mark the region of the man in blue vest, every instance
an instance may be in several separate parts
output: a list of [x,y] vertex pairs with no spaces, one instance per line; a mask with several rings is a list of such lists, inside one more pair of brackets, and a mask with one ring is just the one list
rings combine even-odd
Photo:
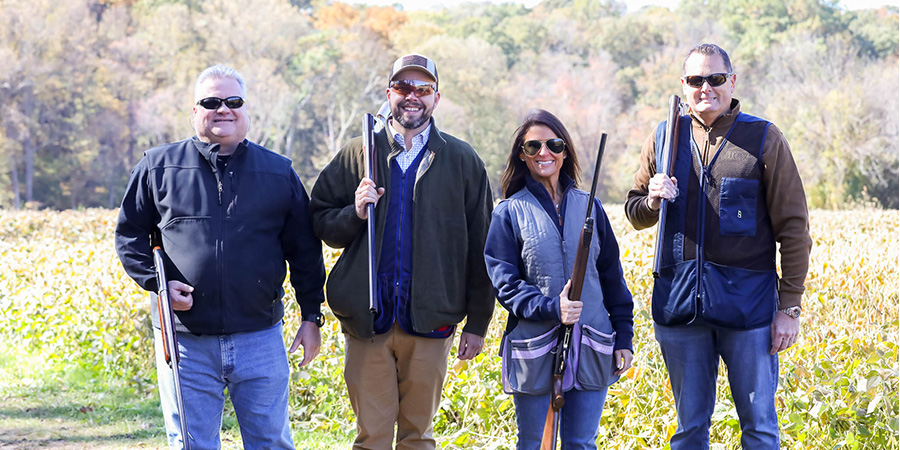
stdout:
[[[633,186],[626,199],[626,215],[637,230],[655,225],[662,201],[668,201],[659,275],[654,284],[652,306],[656,335],[668,370],[677,409],[678,427],[671,439],[671,449],[709,449],[709,428],[716,397],[716,378],[720,356],[727,366],[730,387],[742,429],[741,442],[744,449],[779,449],[779,431],[774,399],[778,378],[778,353],[795,344],[800,327],[801,301],[811,248],[806,200],[802,184],[786,138],[774,124],[741,112],[740,102],[732,97],[737,79],[726,51],[710,43],[691,48],[684,60],[681,82],[689,113],[679,119],[679,136],[672,177],[656,173],[666,123],[662,124],[645,140]],[[776,242],[780,244],[781,274],[776,273]]]
[[[365,178],[361,138],[350,141],[321,173],[310,195],[314,232],[330,246],[345,249],[327,279],[327,302],[341,323],[346,338],[344,375],[352,407],[357,417],[357,435],[353,449],[391,449],[396,427],[396,449],[435,449],[432,421],[438,407],[456,324],[464,320],[457,356],[461,361],[474,358],[481,350],[494,306],[492,287],[485,268],[483,252],[492,206],[488,178],[482,161],[469,144],[438,130],[431,116],[440,99],[437,69],[432,59],[413,53],[394,62],[386,92],[392,115],[383,130],[375,135],[378,182]],[[368,309],[367,204],[374,203],[378,295],[376,315]]]

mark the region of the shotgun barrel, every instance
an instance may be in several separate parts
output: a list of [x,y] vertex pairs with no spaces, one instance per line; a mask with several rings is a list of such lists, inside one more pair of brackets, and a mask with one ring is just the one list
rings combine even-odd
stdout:
[[[665,174],[667,177],[671,177],[673,172],[674,164],[677,154],[679,135],[679,122],[681,107],[681,99],[676,95],[671,95],[669,102],[669,108],[666,125],[665,136],[665,140],[662,147],[663,152],[659,161],[662,163],[657,166],[657,173]],[[668,201],[664,200],[661,204],[659,212],[659,220],[655,247],[654,262],[652,271],[654,278],[658,278],[662,255],[663,240],[665,235],[666,221],[666,214]]]
[[174,312],[172,308],[172,304],[168,294],[168,279],[165,272],[164,253],[161,244],[161,237],[153,237],[152,251],[158,288],[157,297],[157,306],[164,351],[164,358],[173,373],[177,412],[180,420],[181,434],[184,448],[190,450],[190,436],[186,424],[185,409],[182,394],[179,365],[180,355],[178,350],[177,335]]
[[[368,255],[369,293],[369,309],[371,313],[377,314],[377,272],[375,244],[375,215],[374,211],[375,207],[374,203],[367,204],[367,235]],[[375,119],[372,114],[364,113],[362,120],[363,149],[366,169],[366,177],[377,183],[377,161],[375,143]]]
[[[552,376],[552,386],[551,399],[543,432],[541,450],[555,450],[559,424],[559,412],[564,405],[563,378],[566,367],[573,329],[573,325],[562,324],[559,330],[559,336],[555,354]],[[580,301],[581,297],[593,234],[594,224],[594,219],[592,211],[598,183],[602,159],[605,148],[607,137],[607,133],[602,133],[593,176],[592,184],[583,227],[580,236],[572,272],[568,298],[572,301]]]

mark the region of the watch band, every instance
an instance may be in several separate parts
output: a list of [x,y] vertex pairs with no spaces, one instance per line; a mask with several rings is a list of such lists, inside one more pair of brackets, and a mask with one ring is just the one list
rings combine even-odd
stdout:
[[317,313],[310,314],[303,316],[302,320],[312,322],[316,324],[320,329],[324,324],[324,315],[320,312],[315,312]]
[[799,318],[801,316],[802,312],[802,308],[799,306],[793,306],[791,307],[785,308],[783,309],[779,309],[779,311],[795,319]]

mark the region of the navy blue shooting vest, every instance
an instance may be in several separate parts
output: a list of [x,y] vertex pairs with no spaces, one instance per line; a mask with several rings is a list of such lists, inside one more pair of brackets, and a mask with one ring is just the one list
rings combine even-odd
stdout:
[[[777,308],[778,300],[775,264],[775,242],[766,202],[761,154],[770,122],[740,112],[710,163],[704,167],[692,133],[690,116],[681,116],[678,147],[673,174],[678,181],[679,195],[667,206],[665,235],[663,240],[659,277],[654,283],[652,305],[654,321],[665,326],[705,323],[735,329],[751,329],[770,325]],[[661,165],[662,146],[665,127],[665,121],[658,126],[656,137],[657,167]]]

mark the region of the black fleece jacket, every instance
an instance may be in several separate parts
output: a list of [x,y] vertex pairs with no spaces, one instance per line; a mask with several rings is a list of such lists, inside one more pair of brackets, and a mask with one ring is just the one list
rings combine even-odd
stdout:
[[[168,277],[193,286],[194,305],[189,311],[177,311],[178,328],[197,334],[225,334],[261,330],[278,323],[283,317],[283,284],[286,274],[286,261],[290,264],[292,285],[304,316],[318,312],[324,297],[323,289],[325,274],[320,241],[313,235],[308,209],[309,198],[289,160],[247,140],[241,143],[221,173],[216,167],[219,145],[204,143],[195,137],[148,150],[132,172],[119,214],[115,237],[116,249],[126,272],[145,290],[157,291],[149,235],[155,229],[160,229],[167,262]],[[154,326],[159,326],[157,314],[153,311]]]

